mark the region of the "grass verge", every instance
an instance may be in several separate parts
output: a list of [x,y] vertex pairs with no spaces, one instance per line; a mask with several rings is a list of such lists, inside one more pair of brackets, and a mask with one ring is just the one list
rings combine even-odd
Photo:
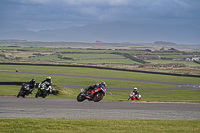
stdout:
[[19,118],[16,118],[12,119],[0,119],[0,131],[3,133],[8,132],[12,133],[16,132],[31,133],[41,133],[39,132],[46,133],[62,133],[66,132],[71,133],[77,132],[78,133],[94,132],[99,133],[126,133],[128,132],[147,133],[151,132],[156,133],[165,132],[186,133],[191,132],[196,133],[200,131],[200,127],[199,126],[200,122],[199,120],[195,121],[185,120],[98,120],[66,119],[63,118],[59,119],[43,119]]
[[97,76],[108,77],[126,78],[135,79],[151,80],[164,81],[176,82],[187,83],[191,83],[198,84],[199,82],[199,77],[195,77],[179,76],[168,75],[156,74],[145,73],[135,72],[120,71],[114,70],[99,69],[95,68],[76,67],[72,67],[56,66],[41,66],[23,65],[6,65],[0,64],[0,70],[8,70],[15,71],[15,69],[18,69],[19,71],[28,72],[48,73],[64,74],[79,75]]
[[[191,89],[189,93],[188,94],[188,90],[139,90],[140,94],[142,95],[142,99],[134,102],[200,102],[200,98],[199,100],[200,94],[200,89]],[[76,99],[78,94],[80,93],[80,88],[75,88],[63,87],[55,86],[53,87],[60,91],[58,95],[50,95],[45,98],[67,99]],[[128,101],[129,93],[133,90],[125,90],[111,89],[107,89],[107,92],[109,92],[103,99],[103,100],[110,101]],[[0,95],[3,96],[16,96],[18,93],[21,87],[22,86],[14,85],[1,85],[0,88]],[[26,97],[35,97],[35,95],[37,91],[37,89],[36,88],[33,92],[34,93]]]

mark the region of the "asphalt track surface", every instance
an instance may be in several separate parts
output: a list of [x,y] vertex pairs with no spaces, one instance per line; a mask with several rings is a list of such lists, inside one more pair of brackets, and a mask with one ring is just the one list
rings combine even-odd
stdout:
[[[67,99],[37,98],[33,98],[29,97],[25,98],[7,97],[0,96],[0,118],[14,118],[18,117],[41,118],[59,118],[82,119],[128,119],[126,120],[133,119],[142,119],[149,120],[147,119],[158,120],[200,120],[200,103],[185,103],[161,102],[157,103],[147,102],[135,102],[131,101],[127,102],[108,102],[103,100],[97,103],[90,101],[77,102],[76,99]],[[170,89],[195,89],[192,87],[187,87],[187,85],[193,86],[191,84],[177,83],[173,82],[155,81],[148,80],[128,79],[120,78],[104,77],[90,76],[76,75],[44,73],[22,72],[18,72],[25,74],[34,74],[62,76],[81,77],[88,78],[92,78],[118,80],[144,82],[152,83],[167,84],[179,85],[181,87],[173,88],[167,88]],[[0,71],[1,72],[13,72],[11,71]],[[128,88],[117,88],[120,89],[130,89]]]

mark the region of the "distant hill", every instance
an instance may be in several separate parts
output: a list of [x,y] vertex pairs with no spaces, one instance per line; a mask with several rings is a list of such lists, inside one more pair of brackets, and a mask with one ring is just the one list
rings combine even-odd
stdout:
[[21,25],[17,24],[13,24],[8,22],[1,22],[0,20],[0,33],[4,33],[9,32],[11,33],[17,31],[28,31],[26,28]]
[[0,39],[17,39],[35,41],[51,41],[84,42],[94,42],[97,40],[104,42],[121,42],[144,43],[152,43],[158,40],[163,40],[167,42],[174,42],[178,44],[199,44],[200,40],[200,30],[195,27],[185,27],[184,25],[176,26],[166,26],[154,24],[149,25],[145,25],[124,21],[119,21],[110,23],[102,24],[92,24],[86,25],[82,27],[71,27],[66,29],[48,30],[42,30],[38,32],[29,31],[22,27],[16,25],[9,29],[0,31]]

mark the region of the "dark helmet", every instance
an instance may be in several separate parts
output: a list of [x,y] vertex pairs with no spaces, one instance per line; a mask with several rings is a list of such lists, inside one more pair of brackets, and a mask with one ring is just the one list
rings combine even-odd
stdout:
[[35,81],[34,77],[33,79],[31,79],[32,82],[36,82]]
[[103,81],[99,84],[105,86],[106,88],[106,83]]

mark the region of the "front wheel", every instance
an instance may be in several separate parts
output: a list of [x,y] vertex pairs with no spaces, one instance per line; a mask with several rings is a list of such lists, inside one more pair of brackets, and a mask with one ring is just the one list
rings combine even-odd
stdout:
[[85,100],[85,96],[81,93],[77,96],[77,101],[80,102],[84,101]]
[[24,92],[22,96],[24,99],[26,96],[26,92]]
[[94,97],[94,102],[98,102],[103,99],[104,94],[102,92],[98,92]]
[[38,98],[39,94],[39,92],[37,92],[35,96],[35,98]]
[[18,99],[20,95],[20,91],[17,96]]

